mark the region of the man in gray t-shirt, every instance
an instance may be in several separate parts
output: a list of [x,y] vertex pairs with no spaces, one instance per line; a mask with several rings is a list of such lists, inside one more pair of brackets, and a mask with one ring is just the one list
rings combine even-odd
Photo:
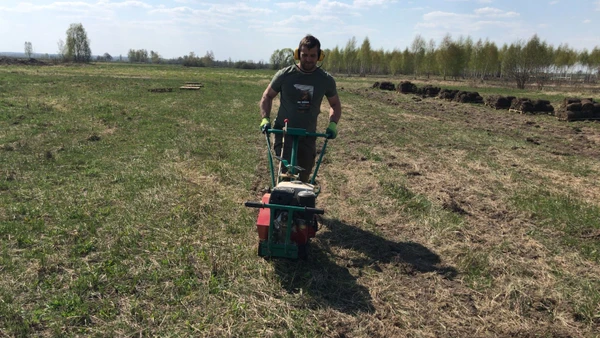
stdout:
[[[294,54],[295,59],[300,61],[299,63],[282,69],[276,73],[271,82],[264,92],[260,102],[260,108],[262,119],[260,126],[263,131],[270,128],[270,115],[273,99],[280,93],[280,106],[274,124],[274,128],[281,129],[284,125],[284,120],[288,119],[288,127],[305,129],[309,132],[316,132],[318,115],[323,97],[326,97],[330,105],[329,124],[326,132],[332,140],[337,136],[337,124],[341,116],[341,105],[334,78],[329,74],[316,65],[318,61],[322,61],[324,56],[320,48],[320,41],[311,35],[303,38]],[[300,138],[298,150],[297,165],[305,169],[300,174],[300,179],[306,183],[309,179],[316,156],[316,139],[312,137]],[[274,151],[279,157],[283,141],[281,134],[275,134]],[[286,137],[285,141],[284,158],[290,160],[292,141]]]

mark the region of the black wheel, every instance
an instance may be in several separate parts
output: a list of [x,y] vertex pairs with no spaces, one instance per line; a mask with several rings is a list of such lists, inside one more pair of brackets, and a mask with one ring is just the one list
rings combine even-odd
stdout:
[[315,233],[319,231],[320,227],[319,226],[319,222],[321,221],[321,217],[320,219],[319,215],[315,214],[313,218],[313,226]]
[[310,243],[308,240],[307,243],[298,245],[298,258],[302,260],[306,260],[308,259]]
[[258,244],[257,254],[259,257],[263,257],[263,255],[261,253],[261,245],[262,241],[259,241]]

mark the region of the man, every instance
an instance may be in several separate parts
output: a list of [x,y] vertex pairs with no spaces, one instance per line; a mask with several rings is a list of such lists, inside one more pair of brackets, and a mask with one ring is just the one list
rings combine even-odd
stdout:
[[[317,66],[317,62],[322,60],[324,56],[318,39],[311,35],[307,35],[300,42],[294,56],[299,63],[282,69],[277,72],[264,92],[259,105],[262,118],[260,127],[263,132],[270,127],[270,115],[273,99],[280,93],[280,105],[274,125],[274,129],[282,129],[284,125],[284,119],[288,119],[288,127],[305,129],[309,132],[316,132],[318,115],[323,97],[326,97],[330,105],[329,122],[326,132],[331,140],[337,137],[337,125],[341,116],[341,105],[334,78],[329,74]],[[316,154],[316,137],[300,137],[297,155],[297,165],[304,169],[300,174],[300,181],[308,182],[315,162]],[[292,142],[291,137],[286,137],[285,143],[281,134],[275,134],[274,147],[276,155],[280,157],[283,142],[285,148],[283,158],[290,161]]]

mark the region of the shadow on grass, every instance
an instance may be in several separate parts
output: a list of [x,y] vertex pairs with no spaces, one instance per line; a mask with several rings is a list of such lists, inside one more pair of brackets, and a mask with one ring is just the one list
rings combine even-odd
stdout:
[[[369,268],[379,272],[383,271],[379,264],[392,264],[398,267],[408,275],[414,275],[433,272],[443,276],[448,279],[454,278],[458,274],[455,268],[441,265],[441,260],[439,256],[424,246],[414,242],[394,242],[381,237],[373,233],[339,221],[323,219],[323,224],[328,230],[317,234],[317,243],[312,243],[308,260],[304,261],[296,261],[275,259],[274,264],[282,285],[290,293],[302,293],[310,297],[309,303],[302,306],[315,307],[329,306],[345,313],[352,314],[364,312],[373,312],[374,308],[369,291],[366,287],[357,283],[357,277],[351,274],[348,268]],[[357,251],[356,258],[339,257],[335,252],[339,249]],[[342,266],[335,262],[335,257],[347,260]]]

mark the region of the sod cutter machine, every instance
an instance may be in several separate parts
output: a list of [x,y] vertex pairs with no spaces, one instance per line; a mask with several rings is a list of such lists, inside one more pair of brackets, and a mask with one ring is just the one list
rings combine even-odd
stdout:
[[[304,129],[296,128],[288,128],[286,119],[284,129],[269,129],[265,131],[271,182],[271,186],[268,192],[263,195],[261,202],[245,202],[245,206],[259,209],[256,225],[259,237],[258,255],[262,257],[280,257],[294,259],[306,259],[308,254],[309,239],[314,237],[318,229],[317,214],[323,214],[324,210],[315,207],[316,201],[320,188],[314,183],[326,149],[328,138],[327,134],[308,132]],[[300,137],[321,137],[325,139],[313,173],[308,183],[299,180],[299,172],[305,170],[297,165],[297,152]],[[276,176],[271,149],[270,134],[282,134],[284,143],[287,136],[291,136],[292,143],[290,161],[283,158],[283,143],[281,157],[274,156],[279,162]],[[285,166],[286,172],[282,171]]]

